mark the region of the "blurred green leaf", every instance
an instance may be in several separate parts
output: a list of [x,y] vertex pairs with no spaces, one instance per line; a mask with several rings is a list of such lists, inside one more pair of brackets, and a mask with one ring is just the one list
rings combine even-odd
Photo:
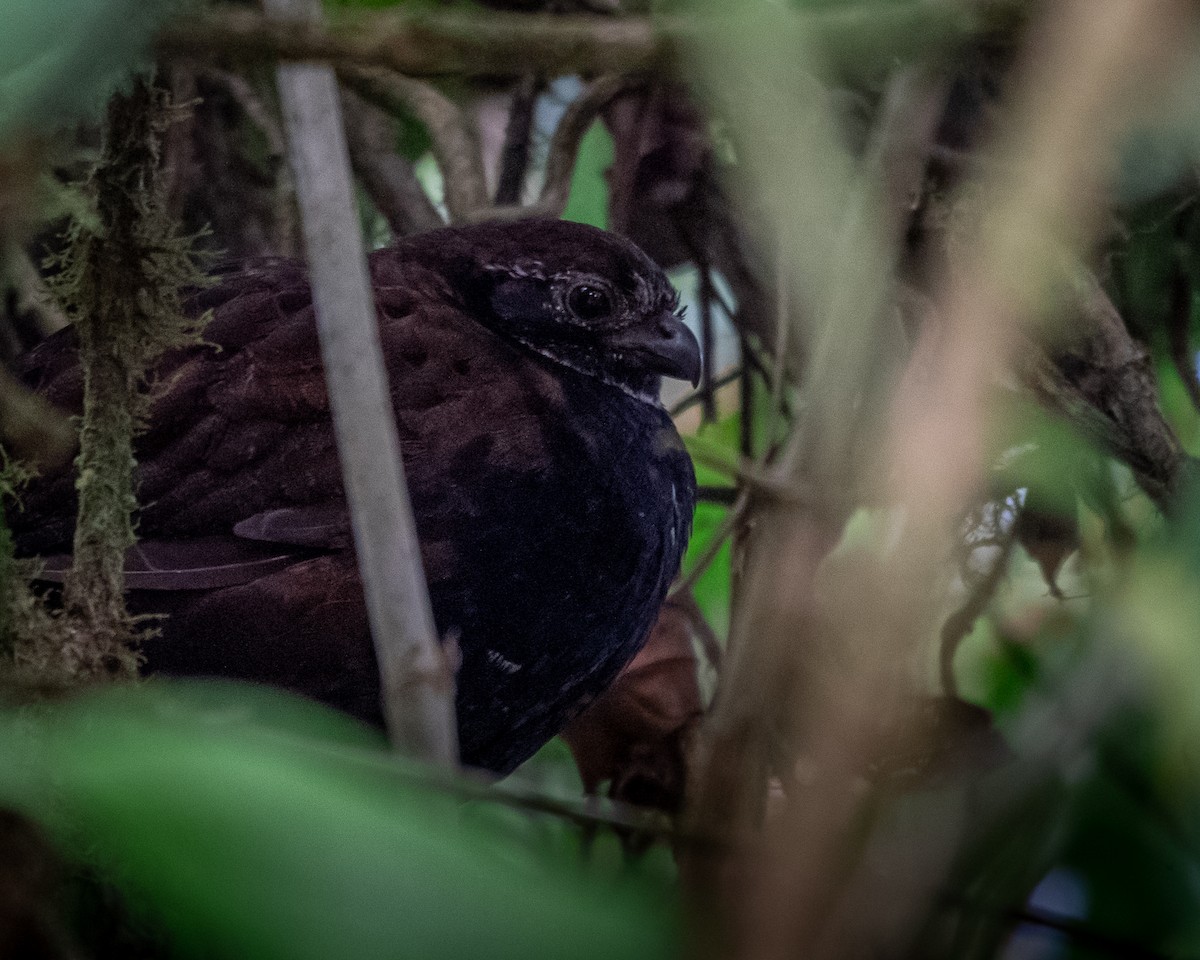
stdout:
[[[727,637],[730,623],[731,604],[732,547],[728,537],[705,570],[695,582],[693,594],[707,622],[720,637]],[[728,515],[728,508],[718,504],[702,503],[697,506],[694,516],[692,536],[683,565],[683,571],[686,576],[711,543],[718,529]]]
[[562,219],[593,225],[602,229],[608,226],[608,187],[606,173],[614,159],[614,148],[612,138],[602,123],[598,121],[586,133],[580,146],[572,181],[567,205]]
[[1108,461],[1096,447],[1071,426],[1028,398],[1013,396],[1002,408],[992,436],[994,467],[990,484],[995,495],[1006,496],[1018,489],[1027,489],[1026,503],[1036,501],[1037,509],[1075,515],[1079,496],[1092,503],[1103,499],[1105,486],[1110,482],[1104,473],[1108,468]]
[[1161,333],[1165,328],[1170,308],[1171,277],[1176,268],[1179,221],[1178,200],[1174,196],[1154,200],[1126,212],[1124,218],[1128,239],[1113,256],[1114,277],[1117,288],[1117,299],[1123,315],[1133,331],[1148,339],[1157,337],[1161,344]]
[[171,15],[183,8],[185,0],[5,0],[0,38],[0,141],[21,133],[46,132],[57,125],[96,115],[112,92],[122,86],[133,71],[150,67],[149,46],[155,30]]
[[464,821],[459,804],[422,781],[422,769],[386,753],[375,736],[321,708],[251,687],[160,683],[106,691],[53,707],[0,715],[0,799],[42,822],[69,851],[104,868],[137,907],[160,920],[188,955],[270,958],[397,957],[439,958],[664,957],[673,952],[672,910],[647,884],[597,887],[566,863],[536,857],[498,832]]
[[561,737],[555,737],[544,745],[512,774],[509,783],[519,783],[523,788],[534,789],[545,796],[575,799],[584,795],[584,786],[569,746]]
[[[728,537],[693,587],[694,596],[707,622],[720,637],[727,637],[730,623],[732,583],[732,547]],[[703,424],[695,435],[683,437],[685,445],[691,452],[702,450],[735,465],[740,461],[740,414],[734,413],[714,423]],[[692,533],[682,567],[685,577],[706,554],[729,514],[727,505],[701,501],[694,512]],[[731,488],[732,482],[729,476],[700,461],[694,461],[698,485]]]

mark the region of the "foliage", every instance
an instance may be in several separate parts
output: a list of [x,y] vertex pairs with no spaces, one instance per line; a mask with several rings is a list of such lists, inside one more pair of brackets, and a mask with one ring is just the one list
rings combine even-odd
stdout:
[[471,815],[431,772],[396,760],[375,734],[321,708],[251,687],[159,683],[99,693],[67,705],[4,713],[0,741],[0,794],[5,802],[40,818],[65,849],[114,878],[135,908],[169,927],[187,955],[322,958],[337,955],[361,957],[667,957],[673,937],[672,906],[664,891],[643,883],[588,880],[569,855],[516,842],[497,822]]
[[36,0],[7,0],[4,12],[5,28],[0,35],[0,142],[22,132],[51,132],[62,123],[96,118],[111,93],[127,84],[133,70],[148,63],[149,44],[156,28],[183,6],[183,0],[64,0],[47,4]]
[[[904,426],[884,417],[919,322],[893,316],[899,288],[943,269],[946,219],[962,213],[967,181],[1000,177],[1008,161],[979,154],[1000,89],[1024,68],[1005,33],[954,47],[963,63],[947,66],[944,34],[887,36],[892,24],[916,23],[927,4],[802,0],[761,5],[717,35],[688,34],[682,57],[705,117],[675,142],[677,115],[652,115],[632,153],[647,164],[630,174],[619,123],[592,122],[577,154],[565,217],[610,227],[615,196],[648,180],[634,224],[653,242],[664,231],[657,196],[704,198],[707,229],[732,232],[762,290],[739,286],[732,312],[744,338],[739,403],[718,390],[717,414],[686,439],[710,499],[699,506],[684,567],[704,617],[739,662],[767,647],[774,653],[740,714],[718,699],[719,728],[761,737],[744,749],[790,787],[738,822],[737,789],[762,801],[769,782],[738,783],[714,805],[735,827],[768,828],[776,870],[723,893],[737,904],[821,861],[822,841],[847,833],[811,897],[822,923],[894,934],[886,955],[995,956],[1033,930],[1052,931],[1058,955],[1200,955],[1200,601],[1200,492],[1194,461],[1185,458],[1165,510],[1137,487],[1139,457],[1116,444],[1117,370],[1086,367],[1064,347],[1082,321],[1030,278],[1044,268],[1034,236],[1010,275],[1039,291],[1019,348],[1053,366],[1069,385],[1092,388],[1090,431],[1015,374],[980,364],[978,380],[997,379],[977,429],[936,468],[953,475],[957,456],[980,458],[979,486],[954,514],[959,551],[939,565],[896,548],[907,516],[887,501],[886,452]],[[244,687],[156,683],[0,714],[0,798],[46,825],[59,849],[117,884],[132,904],[195,956],[666,957],[682,943],[675,865],[663,843],[634,865],[617,807],[589,801],[580,817],[580,785],[564,743],[554,740],[518,776],[539,804],[397,761],[371,733],[300,701]],[[1183,451],[1200,454],[1198,250],[1196,69],[1184,68],[1160,109],[1141,116],[1116,146],[1118,174],[1094,261],[1106,295],[1149,356],[1143,366]],[[51,5],[12,0],[0,41],[0,140],[89,117],[139,62],[155,26],[176,4],[73,0]],[[798,848],[793,834],[811,822],[776,810],[817,810],[829,770],[859,759],[844,728],[804,729],[861,661],[889,660],[894,648],[861,650],[874,630],[903,632],[913,611],[939,605],[888,682],[941,702],[944,678],[993,719],[998,741],[969,728],[945,737],[871,727],[871,746],[888,745],[828,805],[853,812]],[[773,648],[768,616],[731,638],[731,610],[744,603],[752,544],[782,528],[785,511],[811,505],[826,533],[813,608],[795,576],[779,608],[808,617]],[[970,115],[971,130],[930,132],[936,161],[903,200],[904,228],[888,223],[882,193],[888,95],[928,79],[901,60],[928,50],[920,65],[949,74],[944,101]],[[78,218],[65,284],[78,314],[102,305],[116,315],[145,292],[103,288],[119,272],[91,255],[135,262],[166,281],[154,315],[174,314],[183,246],[158,212],[140,208],[129,220],[159,228],[138,253],[113,244],[110,218]],[[394,155],[431,182],[430,130],[403,112]],[[774,399],[744,358],[759,350],[792,381]],[[759,926],[785,929],[799,896],[766,918],[756,901],[746,909]],[[0,586],[11,593],[18,574],[0,530]],[[98,341],[126,353],[148,345],[144,330]],[[717,136],[722,146],[679,174],[696,140]],[[1059,236],[1047,261],[1090,256]],[[777,308],[795,339],[776,359]],[[446,86],[457,101],[489,89],[466,82]],[[882,716],[891,689],[864,687]],[[736,230],[712,212],[741,204]],[[939,25],[969,21],[947,2]],[[744,494],[751,507],[731,518],[733,494]],[[962,410],[940,410],[947,435]],[[406,5],[338,0],[337,8]],[[680,200],[671,215],[702,217]],[[743,460],[746,423],[757,442]],[[123,199],[149,202],[136,183]],[[772,570],[795,558],[780,549]]]

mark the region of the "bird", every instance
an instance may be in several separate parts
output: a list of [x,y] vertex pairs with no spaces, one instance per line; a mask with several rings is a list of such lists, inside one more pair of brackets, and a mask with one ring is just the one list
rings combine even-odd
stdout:
[[[462,764],[503,775],[515,769],[606,688],[643,645],[683,558],[697,494],[692,463],[658,395],[663,376],[698,382],[702,357],[666,275],[639,248],[617,235],[568,221],[532,219],[442,228],[380,248],[368,257],[382,348],[431,604],[439,636],[456,650],[456,708]],[[126,555],[126,595],[131,613],[160,615],[157,633],[141,642],[145,673],[230,678],[280,686],[382,727],[378,677],[341,479],[309,283],[302,262],[276,256],[215,268],[212,285],[190,293],[186,311],[206,320],[198,341],[168,351],[153,369],[149,423],[135,442],[138,542]],[[18,555],[41,557],[42,578],[59,581],[69,567],[76,504],[73,477],[65,470],[35,479],[8,517]],[[75,336],[69,328],[42,342],[18,362],[24,382],[64,410],[81,410],[83,384]]]

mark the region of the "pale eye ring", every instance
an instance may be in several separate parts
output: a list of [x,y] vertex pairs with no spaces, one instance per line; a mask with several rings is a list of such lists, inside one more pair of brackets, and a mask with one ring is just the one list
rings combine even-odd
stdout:
[[565,303],[573,315],[583,321],[596,321],[612,315],[613,311],[612,298],[606,290],[596,284],[580,283],[572,287],[568,292]]

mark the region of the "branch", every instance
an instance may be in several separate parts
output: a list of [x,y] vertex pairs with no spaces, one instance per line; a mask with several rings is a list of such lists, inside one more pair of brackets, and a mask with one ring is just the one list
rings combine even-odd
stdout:
[[1112,146],[1133,117],[1133,104],[1153,96],[1181,59],[1192,11],[1186,0],[1151,0],[1098,6],[1087,0],[1064,0],[1044,7],[1042,28],[1032,32],[1024,68],[1011,88],[1008,125],[995,131],[1001,161],[979,187],[984,215],[965,259],[945,279],[939,300],[941,324],[925,324],[906,377],[893,397],[878,475],[884,478],[884,496],[904,510],[904,526],[882,554],[829,588],[827,641],[852,641],[864,655],[830,696],[809,698],[799,730],[807,733],[806,756],[820,774],[786,812],[747,923],[758,935],[745,954],[758,960],[785,956],[826,957],[908,952],[907,936],[932,902],[948,864],[948,851],[926,843],[905,864],[905,884],[891,887],[888,915],[862,915],[858,898],[870,894],[869,869],[850,873],[861,860],[863,819],[871,815],[868,798],[851,799],[850,784],[875,759],[918,737],[920,729],[905,723],[881,736],[881,721],[894,706],[902,668],[926,627],[949,529],[986,477],[984,430],[996,377],[1009,369],[1023,347],[1023,332],[1042,332],[1063,246],[1075,253],[1089,251],[1099,231]]
[[[358,10],[327,23],[293,17],[275,19],[228,5],[201,16],[179,19],[158,34],[158,53],[167,57],[205,55],[244,60],[279,59],[379,66],[409,75],[510,76],[639,71],[664,68],[704,31],[719,36],[731,21],[716,19],[698,25],[695,18],[560,16],[492,11]],[[974,4],[931,4],[913,1],[882,8],[867,2],[791,17],[796,39],[803,35],[826,49],[835,66],[865,75],[904,59],[951,49],[975,34],[1010,28],[1021,19],[1027,0],[991,0]]]
[[164,349],[189,341],[194,325],[182,313],[180,287],[203,281],[190,254],[190,240],[178,236],[167,214],[160,158],[163,134],[171,118],[168,95],[140,77],[127,94],[116,94],[109,102],[101,155],[88,183],[96,201],[96,225],[76,221],[54,283],[76,325],[84,384],[76,486],[79,497],[71,568],[64,581],[60,667],[71,680],[137,674],[139,632],[124,603],[124,553],[135,541],[132,516],[135,508],[133,438],[149,408],[146,375]]
[[963,640],[967,637],[994,597],[1007,572],[1012,551],[1016,543],[1016,535],[1011,532],[1001,533],[996,556],[986,570],[972,586],[963,604],[946,619],[941,628],[938,665],[942,691],[947,698],[956,699],[959,695],[954,669],[954,659]]
[[1075,284],[1075,302],[1070,305],[1072,341],[1056,352],[1054,364],[1043,351],[1033,349],[1019,368],[1023,380],[1046,406],[1058,413],[1083,434],[1130,468],[1140,486],[1162,511],[1168,509],[1187,457],[1158,405],[1154,373],[1146,350],[1131,337],[1118,311],[1093,274],[1082,273]]
[[536,104],[543,85],[537,76],[532,74],[521,79],[514,90],[501,153],[494,203],[498,206],[512,206],[521,202],[526,173],[528,168]]
[[[411,506],[406,488],[361,234],[354,208],[350,169],[340,116],[336,80],[331,68],[308,64],[280,65],[278,79],[301,208],[317,323],[354,538],[380,672],[384,714],[393,744],[419,757],[451,767],[457,760],[453,673],[438,640],[427,593]],[[320,17],[319,0],[265,0],[269,12]]]
[[387,221],[394,236],[402,237],[431,230],[443,225],[442,219],[418,180],[411,164],[395,151],[395,131],[390,117],[364,101],[351,90],[342,88],[341,105],[347,121],[346,132],[350,157],[354,171],[372,201]]
[[619,96],[644,84],[644,78],[616,75],[605,75],[595,80],[567,108],[554,131],[549,148],[543,185],[537,202],[527,205],[481,209],[473,219],[515,219],[540,216],[556,218],[561,216],[567,205],[576,160],[582,140],[601,110]]

